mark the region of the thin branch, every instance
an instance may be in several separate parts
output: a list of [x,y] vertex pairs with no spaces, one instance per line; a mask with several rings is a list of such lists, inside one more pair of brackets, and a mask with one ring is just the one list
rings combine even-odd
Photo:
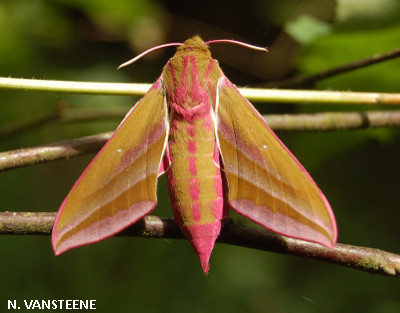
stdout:
[[[400,94],[394,93],[378,93],[356,92],[325,91],[305,90],[284,90],[253,88],[238,88],[243,96],[252,101],[281,103],[322,104],[345,104],[368,105],[400,105]],[[48,92],[56,92],[103,95],[143,95],[152,86],[149,84],[143,84],[99,83],[60,81],[26,79],[20,79],[0,77],[0,88]]]
[[85,137],[37,147],[14,150],[0,153],[0,171],[32,165],[66,158],[84,154],[93,153],[99,151],[100,149],[111,136],[112,132],[111,132]]
[[46,235],[50,234],[53,224],[55,219],[56,213],[52,212],[10,212],[6,211],[4,212],[0,212],[0,234],[32,235]]
[[[342,244],[337,244],[332,250],[317,244],[281,236],[265,229],[236,225],[229,219],[225,223],[217,242],[279,253],[299,256],[328,262],[349,267],[371,273],[395,277],[400,277],[400,255],[376,249]],[[56,213],[38,212],[0,212],[0,234],[50,235]],[[131,227],[120,233],[121,236],[134,236],[150,238],[171,238],[180,239],[184,238],[175,222],[172,218],[162,218],[155,216],[146,216]]]
[[278,131],[328,131],[345,130],[371,128],[386,127],[400,127],[400,110],[389,110],[385,111],[375,111],[353,112],[333,112],[304,114],[287,114],[265,115],[263,117],[272,129]]
[[[388,110],[384,111],[348,112],[331,112],[307,114],[276,114],[262,115],[272,129],[280,131],[326,131],[384,127],[400,127],[400,111],[396,110]],[[51,122],[60,122],[67,123],[87,121],[103,119],[122,119],[129,110],[122,108],[98,109],[94,110],[90,109],[71,109],[64,106],[55,112],[51,112],[25,121],[0,127],[0,139],[7,138],[25,132],[34,128],[43,126]]]
[[85,94],[98,95],[135,95],[140,96],[145,94],[150,88],[152,84],[118,83],[102,83],[67,81],[49,80],[27,79],[23,79],[0,77],[0,88],[9,89],[30,91],[53,92]]
[[400,48],[399,48],[380,54],[378,54],[348,63],[344,65],[336,67],[323,71],[308,76],[296,77],[284,80],[273,82],[265,85],[271,87],[290,88],[302,86],[302,87],[309,86],[313,86],[316,82],[338,75],[342,74],[372,65],[378,63],[400,57]]
[[[368,111],[366,112],[328,113],[306,114],[282,115],[264,115],[265,119],[272,129],[282,131],[291,131],[295,130],[306,131],[326,131],[350,129],[357,129],[371,127],[400,127],[400,111]],[[74,139],[41,146],[19,149],[0,153],[0,171],[48,162],[96,152],[102,147],[111,136],[113,132],[108,132],[101,134]]]

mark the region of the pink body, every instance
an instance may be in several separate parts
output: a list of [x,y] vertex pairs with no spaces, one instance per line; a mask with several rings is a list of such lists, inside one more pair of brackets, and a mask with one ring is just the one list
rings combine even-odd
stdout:
[[[209,259],[216,240],[221,230],[221,221],[227,214],[227,204],[224,198],[223,181],[219,164],[219,155],[214,126],[213,111],[215,104],[216,92],[210,93],[213,89],[208,89],[211,83],[208,77],[210,73],[206,72],[204,77],[200,77],[195,55],[191,54],[182,56],[182,60],[174,60],[181,63],[182,67],[180,71],[175,71],[174,62],[168,62],[165,71],[169,71],[175,83],[172,89],[167,88],[167,97],[170,101],[171,119],[168,145],[171,163],[170,168],[166,171],[171,202],[175,218],[182,231],[189,240],[200,259],[204,271],[208,272]],[[209,59],[210,64],[207,68],[212,69],[216,61]]]

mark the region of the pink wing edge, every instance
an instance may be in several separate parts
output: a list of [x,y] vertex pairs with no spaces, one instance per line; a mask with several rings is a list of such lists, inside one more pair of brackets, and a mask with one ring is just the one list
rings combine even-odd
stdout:
[[[63,201],[57,213],[52,229],[52,247],[54,252],[56,256],[61,254],[71,249],[99,242],[106,239],[111,237],[119,233],[123,230],[133,225],[139,220],[151,212],[157,206],[157,202],[156,202],[144,212],[135,218],[114,231],[109,233],[107,236],[87,241],[88,242],[69,245],[68,247],[61,249],[56,249],[56,243],[57,239],[54,230],[59,220],[62,213],[64,207],[68,199],[68,195],[77,187],[82,179],[86,174],[90,167],[94,164],[98,157],[113,139],[121,127],[125,122],[130,115],[135,111],[138,106],[150,91],[154,89],[162,89],[162,77],[160,77],[151,87],[147,93],[138,101],[126,115],[117,128],[111,137],[100,150],[85,169],[78,179],[74,184],[70,191]],[[159,166],[158,177],[164,173],[168,168],[170,163],[170,159],[167,144],[169,129],[167,129],[167,133],[164,145],[164,149],[161,157]]]
[[[323,202],[328,212],[332,225],[333,235],[331,243],[318,241],[314,240],[306,240],[319,244],[321,244],[329,248],[333,248],[336,244],[338,235],[337,228],[336,220],[332,209],[326,197],[322,192],[309,173],[293,154],[267,124],[260,114],[248,100],[244,97],[242,95],[235,85],[229,81],[229,80],[223,73],[221,79],[220,77],[219,87],[232,88],[239,94],[242,99],[248,106],[253,113],[261,122],[280,144],[291,157],[299,167],[301,171],[305,174],[308,180],[317,188],[319,195]],[[247,215],[243,213],[230,203],[228,204],[237,212],[243,216],[260,225],[280,235],[287,237],[287,235],[282,232],[276,230],[263,224]],[[293,236],[289,238],[304,240],[304,238]],[[217,143],[219,148],[218,133],[217,135]],[[216,112],[218,115],[218,108]]]

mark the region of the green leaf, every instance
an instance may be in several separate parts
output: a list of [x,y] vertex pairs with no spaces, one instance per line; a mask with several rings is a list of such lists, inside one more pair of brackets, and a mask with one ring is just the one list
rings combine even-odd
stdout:
[[329,24],[322,21],[312,16],[308,15],[301,15],[295,20],[287,23],[284,27],[285,31],[290,35],[298,42],[304,45],[308,44],[312,42],[319,37],[327,35],[331,32],[331,27]]

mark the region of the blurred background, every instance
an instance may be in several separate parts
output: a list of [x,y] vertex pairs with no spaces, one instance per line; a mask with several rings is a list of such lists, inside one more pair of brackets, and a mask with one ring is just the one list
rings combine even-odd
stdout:
[[[228,38],[269,47],[268,55],[232,45],[215,44],[210,49],[231,81],[240,86],[261,86],[287,78],[314,73],[399,47],[400,39],[400,2],[396,0],[259,0],[204,1],[41,0],[1,0],[0,5],[0,77],[106,82],[155,82],[175,48],[168,48],[152,53],[129,67],[116,71],[117,66],[148,48],[167,42],[181,42],[198,33],[205,40]],[[397,279],[369,274],[326,263],[232,246],[217,244],[212,255],[210,274],[206,277],[188,242],[181,240],[126,238],[111,238],[100,243],[77,249],[55,257],[51,248],[49,236],[3,236],[0,241],[0,309],[6,310],[7,300],[40,299],[95,299],[98,312],[310,312],[400,312],[400,285]],[[277,133],[309,171],[329,200],[337,218],[340,242],[383,249],[400,254],[400,200],[400,133],[397,128],[311,133]],[[89,155],[0,173],[0,211],[56,211],[71,187],[93,156]],[[60,105],[93,111],[105,109],[127,112],[138,99],[124,96],[95,96],[6,90],[0,91],[0,129],[54,112]],[[114,130],[123,116],[93,121],[44,123],[39,127],[0,139],[0,151],[29,147]],[[400,60],[393,60],[319,82],[310,88],[357,91],[400,92]],[[256,107],[264,113],[282,113],[365,110],[372,108],[349,106],[261,104]],[[164,176],[159,181],[159,204],[153,214],[172,217]],[[233,212],[231,216],[239,223],[254,225]]]

